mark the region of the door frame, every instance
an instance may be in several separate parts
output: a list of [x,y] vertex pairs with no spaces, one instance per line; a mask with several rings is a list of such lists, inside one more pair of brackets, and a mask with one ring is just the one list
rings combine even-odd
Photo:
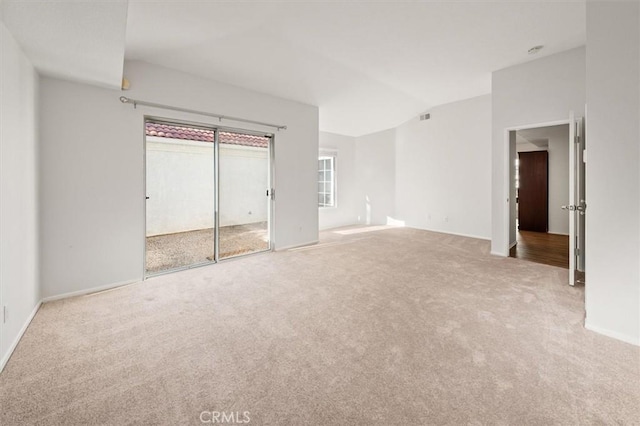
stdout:
[[511,243],[509,238],[511,228],[510,205],[516,200],[511,200],[511,180],[510,171],[511,161],[510,138],[509,139],[510,132],[522,130],[560,125],[569,125],[571,120],[568,116],[567,118],[560,120],[515,126],[506,127],[503,132],[503,153],[504,157],[503,168],[503,200],[506,200],[503,207],[503,219],[504,217],[503,232],[504,237],[503,246],[503,253],[505,257],[509,257],[510,247]]
[[[246,129],[227,126],[220,126],[204,121],[193,121],[163,116],[144,114],[142,122],[143,160],[143,188],[142,201],[143,205],[142,260],[142,274],[143,280],[162,275],[212,265],[220,262],[272,251],[275,247],[275,228],[274,224],[275,220],[275,134],[271,132],[264,132],[256,130]],[[149,274],[146,268],[146,260],[147,204],[146,200],[147,192],[147,146],[146,121],[153,121],[213,130],[215,134],[215,138],[213,150],[215,196],[214,201],[214,226],[217,232],[219,228],[219,132],[232,132],[266,137],[270,139],[267,157],[267,170],[270,196],[268,198],[268,218],[267,222],[269,241],[269,247],[264,250],[243,255],[230,257],[223,259],[219,258],[219,247],[218,231],[214,236],[214,261],[169,269]]]

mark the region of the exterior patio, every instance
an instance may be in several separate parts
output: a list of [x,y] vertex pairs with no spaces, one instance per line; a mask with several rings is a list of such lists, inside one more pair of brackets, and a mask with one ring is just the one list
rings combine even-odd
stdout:
[[[214,261],[214,228],[146,237],[146,271],[150,274]],[[220,259],[269,250],[268,227],[266,222],[220,227]]]

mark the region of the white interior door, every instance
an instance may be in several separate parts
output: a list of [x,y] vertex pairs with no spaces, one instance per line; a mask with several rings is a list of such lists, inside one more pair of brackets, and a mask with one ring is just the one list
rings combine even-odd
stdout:
[[578,139],[575,144],[576,150],[576,193],[577,199],[575,215],[576,215],[577,237],[576,270],[580,272],[585,272],[585,218],[587,205],[586,202],[585,179],[586,167],[584,154],[586,141],[585,126],[584,119],[580,118],[576,120],[576,130]]
[[569,204],[562,207],[569,211],[569,284],[573,286],[577,280],[578,271],[584,272],[585,261],[584,257],[585,237],[585,215],[586,211],[585,190],[585,174],[584,151],[585,144],[584,131],[584,122],[582,118],[576,118],[571,111],[570,118],[570,132],[569,172],[570,176],[569,183]]

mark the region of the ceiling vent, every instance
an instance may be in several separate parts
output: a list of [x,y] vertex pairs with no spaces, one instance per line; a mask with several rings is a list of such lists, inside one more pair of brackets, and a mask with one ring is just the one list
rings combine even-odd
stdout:
[[420,114],[420,120],[422,121],[431,119],[430,118],[430,113]]

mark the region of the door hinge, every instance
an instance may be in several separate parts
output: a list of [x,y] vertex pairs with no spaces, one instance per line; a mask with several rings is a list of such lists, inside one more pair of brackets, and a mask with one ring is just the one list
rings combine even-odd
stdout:
[[3,306],[3,323],[6,323],[7,321],[7,306],[5,306],[7,305]]
[[275,200],[275,189],[273,188],[266,190],[266,195],[272,199],[273,200]]
[[574,138],[574,142],[577,144],[581,143],[580,142],[580,136],[575,136]]

